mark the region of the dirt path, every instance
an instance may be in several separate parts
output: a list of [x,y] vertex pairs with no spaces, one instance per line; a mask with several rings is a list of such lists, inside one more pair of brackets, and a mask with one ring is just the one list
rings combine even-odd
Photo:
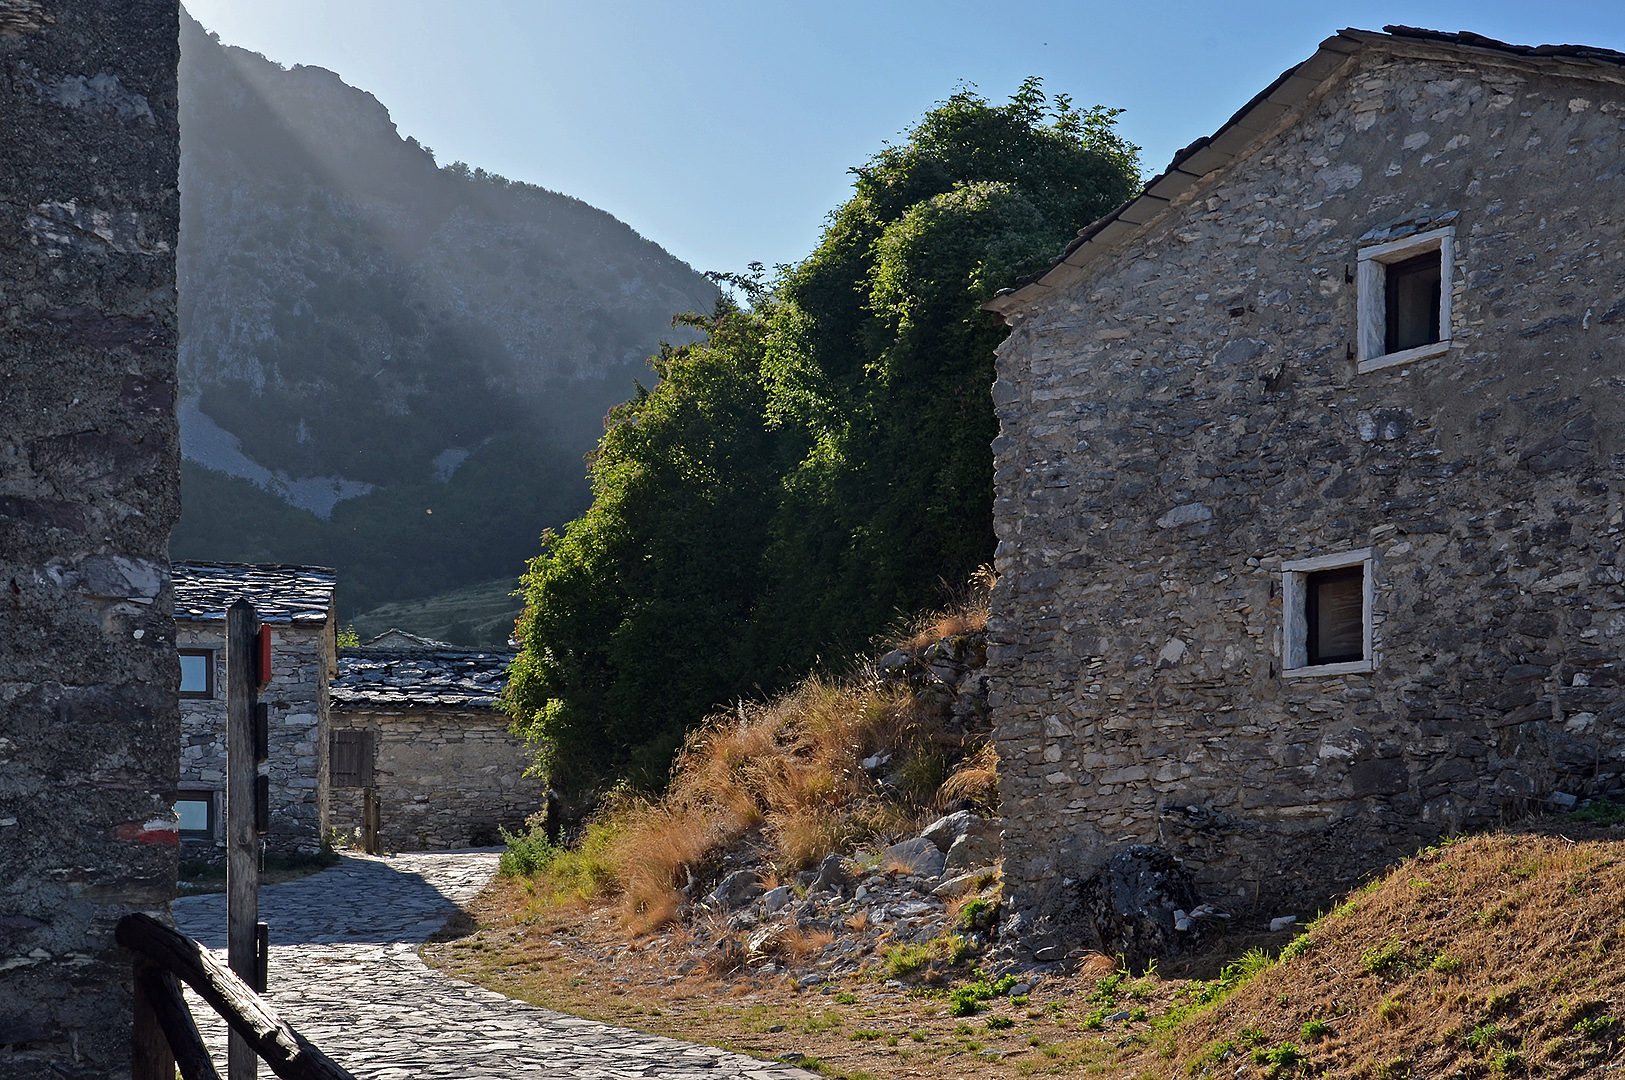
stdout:
[[[498,858],[493,851],[401,855],[388,858],[348,856],[340,865],[312,876],[261,890],[260,917],[272,927],[268,998],[295,1029],[363,1080],[427,1077],[505,1078],[515,1076],[590,1078],[813,1080],[804,1070],[540,1009],[451,978],[425,966],[416,948],[492,878]],[[182,898],[173,905],[178,928],[224,956],[225,916],[224,894]],[[211,1009],[189,994],[193,1012],[224,1073],[225,1027]]]

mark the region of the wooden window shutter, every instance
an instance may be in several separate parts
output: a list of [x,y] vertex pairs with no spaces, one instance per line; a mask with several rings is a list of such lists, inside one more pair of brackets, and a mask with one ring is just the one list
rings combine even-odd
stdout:
[[363,730],[339,730],[331,733],[329,770],[331,785],[337,787],[370,787],[373,783],[373,741],[371,732]]

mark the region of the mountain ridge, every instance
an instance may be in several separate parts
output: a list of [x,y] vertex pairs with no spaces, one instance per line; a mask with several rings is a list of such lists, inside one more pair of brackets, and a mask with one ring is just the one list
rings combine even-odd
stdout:
[[[343,594],[359,609],[517,574],[544,528],[562,523],[588,503],[582,456],[596,444],[605,411],[631,394],[662,339],[687,340],[670,325],[674,313],[709,309],[718,293],[711,282],[625,224],[578,199],[453,163],[440,167],[428,149],[399,133],[385,104],[322,67],[284,66],[221,42],[183,14],[181,79],[183,224],[180,248],[183,517],[171,544],[176,557],[321,562],[340,567]],[[455,505],[448,527],[429,519]]]

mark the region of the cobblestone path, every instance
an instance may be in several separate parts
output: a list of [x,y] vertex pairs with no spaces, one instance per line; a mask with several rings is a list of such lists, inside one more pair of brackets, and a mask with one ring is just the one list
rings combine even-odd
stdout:
[[[723,1080],[815,1080],[813,1074],[797,1068],[598,1023],[531,1006],[448,977],[424,965],[415,950],[457,906],[472,899],[494,875],[498,856],[492,852],[417,853],[384,858],[346,856],[341,864],[313,876],[261,889],[259,918],[270,925],[269,999],[289,1024],[362,1080],[398,1080],[409,1077],[507,1078],[516,1076],[581,1080]],[[178,928],[225,958],[225,896],[211,894],[178,899],[173,906]],[[211,1009],[188,991],[193,1012],[224,1076],[225,1025]],[[262,1062],[260,1076],[272,1076]]]

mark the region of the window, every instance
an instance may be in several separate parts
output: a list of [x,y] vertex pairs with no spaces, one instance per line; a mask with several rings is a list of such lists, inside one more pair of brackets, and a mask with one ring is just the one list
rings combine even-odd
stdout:
[[1372,624],[1372,562],[1369,548],[1288,563],[1283,564],[1284,655],[1283,674],[1287,677],[1346,674],[1373,671],[1374,664]]
[[215,834],[215,800],[213,792],[179,793],[173,806],[179,820],[179,830],[182,837],[189,839],[213,839]]
[[215,694],[214,651],[183,649],[179,651],[181,673],[180,696],[187,697],[212,698]]
[[1448,350],[1450,335],[1450,276],[1454,258],[1453,245],[1454,227],[1450,226],[1391,242],[1369,246],[1359,251],[1358,300],[1358,368],[1361,373],[1440,356]]
[[372,732],[365,730],[340,730],[331,732],[330,741],[329,775],[331,787],[371,787],[373,783],[373,745]]

